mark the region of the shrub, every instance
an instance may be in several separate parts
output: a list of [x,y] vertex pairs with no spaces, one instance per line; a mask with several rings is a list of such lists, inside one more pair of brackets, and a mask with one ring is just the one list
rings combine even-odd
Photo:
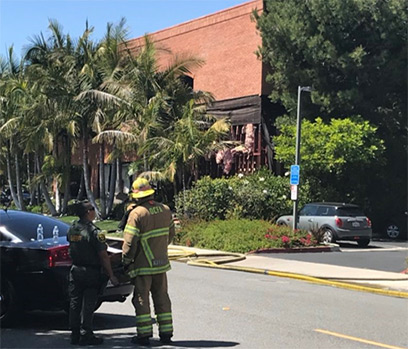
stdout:
[[29,206],[28,205],[27,210],[29,210],[34,213],[42,213],[42,207],[40,206]]
[[[228,178],[212,179],[209,177],[204,177],[197,181],[191,189],[180,193],[176,198],[176,209],[179,217],[185,216],[202,220],[210,221],[216,219],[242,218],[255,219],[260,219],[273,221],[278,217],[291,211],[292,205],[290,198],[290,186],[288,178],[277,176],[267,169],[261,169],[253,174],[246,176],[239,175]],[[301,205],[308,200],[310,191],[308,183],[304,183],[300,192],[299,203]]]
[[218,219],[210,222],[202,221],[184,221],[174,240],[174,243],[193,247],[243,253],[264,248],[270,248],[312,246],[317,243],[310,233],[301,230],[293,232],[291,228],[284,226],[271,225],[269,222],[263,220],[233,219],[223,221]]

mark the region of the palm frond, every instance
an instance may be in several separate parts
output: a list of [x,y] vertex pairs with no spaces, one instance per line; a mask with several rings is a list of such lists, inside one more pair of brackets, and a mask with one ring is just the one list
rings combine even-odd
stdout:
[[107,130],[101,132],[92,139],[93,144],[94,143],[100,143],[104,142],[108,144],[112,144],[114,143],[120,145],[122,144],[137,143],[138,139],[134,134],[128,132],[124,132],[119,130]]

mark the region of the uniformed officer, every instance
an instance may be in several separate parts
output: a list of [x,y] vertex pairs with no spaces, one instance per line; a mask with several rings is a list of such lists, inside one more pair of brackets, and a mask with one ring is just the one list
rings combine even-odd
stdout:
[[149,339],[153,334],[152,322],[149,301],[149,296],[151,292],[158,326],[161,343],[170,343],[173,332],[171,302],[168,294],[167,277],[166,272],[171,269],[168,257],[168,245],[174,236],[174,226],[171,212],[168,206],[154,201],[153,197],[154,191],[147,180],[143,178],[138,178],[133,183],[130,198],[135,201],[129,205],[135,205],[130,212],[124,231],[124,240],[122,250],[122,258],[123,264],[135,287],[132,302],[136,311],[136,320],[137,336],[133,337],[131,342],[141,345],[149,345]]
[[[69,242],[69,253],[73,263],[70,272],[69,282],[70,308],[69,319],[71,331],[71,344],[90,345],[97,345],[102,344],[103,339],[95,336],[93,332],[93,316],[99,292],[102,286],[104,273],[102,271],[102,267],[113,284],[117,285],[118,281],[113,272],[107,252],[107,247],[105,235],[92,222],[95,218],[95,208],[88,202],[83,202],[77,205],[77,213],[79,220],[74,222],[68,231],[67,238]],[[82,324],[81,321],[81,312],[82,314]]]

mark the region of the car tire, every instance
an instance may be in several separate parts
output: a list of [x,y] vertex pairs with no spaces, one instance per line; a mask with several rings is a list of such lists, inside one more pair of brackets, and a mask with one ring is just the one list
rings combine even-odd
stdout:
[[367,247],[369,245],[370,241],[370,239],[361,239],[357,241],[359,247]]
[[393,223],[386,225],[386,236],[391,239],[395,239],[399,238],[400,234],[400,231],[399,226]]
[[0,319],[1,327],[7,327],[13,324],[16,319],[17,315],[17,304],[16,293],[13,284],[7,279],[1,280],[0,295]]
[[335,241],[335,239],[333,231],[329,228],[326,227],[322,229],[324,230],[323,234],[322,241],[324,244],[334,243]]

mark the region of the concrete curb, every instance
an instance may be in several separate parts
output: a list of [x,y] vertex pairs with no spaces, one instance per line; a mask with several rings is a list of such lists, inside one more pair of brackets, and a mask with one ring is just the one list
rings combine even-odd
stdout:
[[339,245],[335,244],[329,244],[331,245],[320,246],[310,247],[288,248],[265,248],[252,251],[248,252],[248,254],[274,253],[308,253],[331,252],[337,252],[341,251]]
[[317,284],[352,290],[371,293],[401,298],[408,298],[408,292],[399,291],[384,289],[379,286],[375,287],[371,286],[364,286],[354,283],[334,281],[293,273],[275,271],[267,269],[262,269],[258,268],[234,266],[219,265],[215,263],[206,263],[206,261],[190,261],[186,264],[193,266],[212,268],[245,272],[257,273],[267,275],[295,279],[312,283]]

